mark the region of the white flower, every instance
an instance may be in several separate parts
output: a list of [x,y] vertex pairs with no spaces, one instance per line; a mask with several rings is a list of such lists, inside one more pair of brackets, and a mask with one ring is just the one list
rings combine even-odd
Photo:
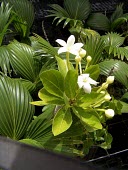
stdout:
[[107,109],[106,111],[105,109],[105,114],[107,118],[112,118],[115,114],[113,109]]
[[108,77],[106,82],[109,84],[112,84],[114,81],[114,76],[110,76]]
[[96,85],[99,83],[89,77],[89,74],[80,74],[82,75],[78,76],[78,83],[77,81],[79,88],[83,88],[86,93],[91,93],[91,85],[90,84]]
[[85,57],[86,53],[86,50],[85,50],[81,48],[79,52],[79,56],[82,58]]
[[75,55],[78,55],[80,50],[83,45],[82,43],[75,43],[75,39],[74,35],[72,35],[68,38],[67,42],[67,44],[64,40],[58,39],[55,41],[60,44],[62,47],[59,48],[58,53],[59,54],[65,52],[69,52]]

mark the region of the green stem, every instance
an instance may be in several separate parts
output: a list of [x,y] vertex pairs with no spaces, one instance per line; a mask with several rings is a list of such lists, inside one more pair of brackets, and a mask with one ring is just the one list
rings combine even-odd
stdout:
[[69,71],[70,69],[70,65],[69,56],[69,52],[66,53],[66,57],[67,67]]
[[76,62],[76,71],[78,75],[78,64],[80,63]]

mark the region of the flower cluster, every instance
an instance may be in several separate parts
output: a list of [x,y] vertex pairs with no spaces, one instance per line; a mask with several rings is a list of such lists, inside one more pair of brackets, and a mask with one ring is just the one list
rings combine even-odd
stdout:
[[[70,70],[69,53],[75,55],[76,66],[76,70],[78,74],[77,84],[80,89],[83,88],[84,92],[87,93],[91,93],[92,89],[92,85],[95,86],[96,86],[100,83],[91,78],[90,75],[82,72],[81,63],[82,58],[86,56],[86,50],[82,48],[85,45],[82,43],[75,43],[75,39],[74,35],[71,35],[66,42],[64,40],[58,39],[56,41],[58,44],[62,46],[62,47],[59,48],[58,53],[59,54],[66,52],[68,57],[66,58],[67,62],[67,66],[68,70]],[[100,88],[96,91],[99,93],[105,93],[104,89],[105,90],[106,90],[109,84],[113,83],[114,79],[114,76],[109,76],[106,81],[106,82],[102,84]],[[104,112],[107,118],[112,118],[114,115],[115,114],[113,109],[102,109]],[[91,56],[87,56],[86,59],[87,62],[86,65],[85,69],[87,69],[92,59]],[[111,99],[110,95],[107,93],[104,98],[103,101],[110,101]],[[78,69],[79,66],[79,71]]]

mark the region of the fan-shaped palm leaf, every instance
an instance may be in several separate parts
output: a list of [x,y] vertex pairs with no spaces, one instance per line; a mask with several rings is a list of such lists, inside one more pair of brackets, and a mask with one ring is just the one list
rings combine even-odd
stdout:
[[6,76],[9,72],[9,76],[11,72],[10,67],[10,62],[9,58],[10,54],[8,48],[5,47],[7,46],[1,46],[0,49],[0,65],[1,69]]
[[105,45],[102,39],[101,38],[96,36],[97,37],[91,36],[90,36],[86,39],[86,43],[85,48],[87,52],[87,55],[91,56],[92,58],[91,64],[95,64],[94,65],[100,62],[102,58],[102,52],[104,49]]
[[3,38],[6,33],[7,33],[8,27],[10,25],[14,18],[13,17],[12,15],[10,18],[11,11],[11,7],[9,7],[9,4],[7,4],[5,5],[2,1],[0,8],[0,46],[2,44]]
[[10,50],[10,59],[12,66],[16,72],[17,73],[23,78],[28,80],[32,82],[35,82],[38,78],[40,69],[39,64],[40,63],[37,63],[34,59],[35,52],[34,51],[30,46],[23,43],[20,43],[16,41],[13,42],[8,45],[8,49]]
[[120,34],[113,32],[109,33],[107,33],[107,34],[102,36],[103,41],[104,39],[105,45],[106,46],[118,47],[121,46],[124,42],[125,38],[120,35]]
[[90,15],[87,21],[87,25],[92,29],[97,30],[109,31],[110,27],[110,21],[109,20],[104,14],[100,13],[94,13]]
[[123,13],[123,4],[120,4],[116,6],[116,9],[112,14],[110,18],[110,22],[112,23],[117,19],[121,17],[122,17]]
[[87,18],[91,11],[91,5],[89,1],[90,0],[65,0],[64,3],[64,7],[68,14],[69,14],[70,18],[77,20],[81,20],[82,21],[86,19],[87,19]]
[[63,28],[64,27],[69,23],[72,24],[70,25],[75,27],[78,24],[82,25],[82,21],[86,19],[87,19],[88,15],[89,15],[91,10],[91,6],[89,0],[65,0],[64,3],[64,8],[63,8],[57,4],[53,4],[49,6],[53,9],[52,10],[48,10],[48,12],[51,13],[47,16],[50,17],[52,16],[55,17],[53,21],[58,20],[57,25],[63,21],[65,20],[64,24]]
[[114,60],[112,59],[108,61],[104,61],[100,63],[99,64],[101,72],[102,75],[110,76],[108,75],[114,75],[116,80],[123,84],[127,89],[128,87],[128,64],[125,63],[125,62],[118,60]]
[[19,81],[13,80],[9,78],[0,76],[0,101],[1,99],[0,106],[0,134],[11,138],[14,139],[20,139],[25,133],[32,119],[34,112],[34,106],[33,106],[29,103],[33,100],[32,99],[28,92],[22,85]]

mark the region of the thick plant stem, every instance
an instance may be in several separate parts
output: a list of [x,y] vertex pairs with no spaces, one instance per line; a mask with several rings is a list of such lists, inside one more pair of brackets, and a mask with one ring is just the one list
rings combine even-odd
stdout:
[[66,53],[66,57],[67,67],[69,71],[70,69],[70,65],[69,56],[69,52]]

